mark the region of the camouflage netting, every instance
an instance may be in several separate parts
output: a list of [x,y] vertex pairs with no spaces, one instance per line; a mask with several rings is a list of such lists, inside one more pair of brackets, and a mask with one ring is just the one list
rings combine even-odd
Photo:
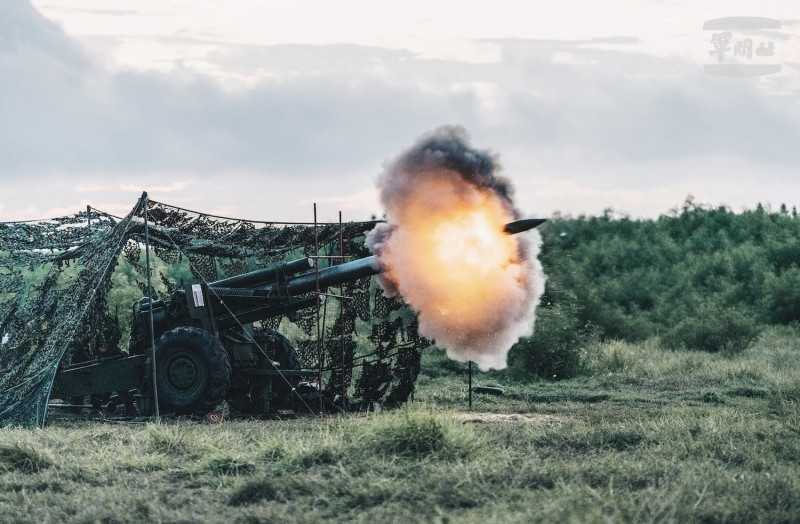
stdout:
[[[73,342],[80,328],[89,325],[90,346],[97,345],[113,318],[123,333],[120,347],[124,350],[133,303],[146,293],[144,201],[147,209],[152,284],[155,298],[166,298],[182,284],[198,281],[210,282],[306,256],[339,256],[341,248],[347,260],[369,256],[362,239],[375,222],[313,225],[247,221],[206,215],[144,199],[122,220],[93,209],[68,217],[44,221],[0,224],[0,425],[40,426],[44,424],[50,392],[59,364],[82,360]],[[278,330],[293,342],[303,369],[323,369],[323,385],[328,391],[345,393],[353,409],[375,402],[402,403],[412,394],[420,362],[420,349],[430,343],[417,335],[415,317],[397,300],[384,298],[372,278],[364,278],[327,291],[350,299],[328,299],[319,311],[312,307],[283,318],[265,319],[264,326]],[[319,266],[339,263],[339,258],[322,258]]]

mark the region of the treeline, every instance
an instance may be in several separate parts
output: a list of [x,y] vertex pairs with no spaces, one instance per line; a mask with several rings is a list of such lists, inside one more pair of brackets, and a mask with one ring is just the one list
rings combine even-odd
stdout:
[[746,348],[767,324],[788,324],[800,320],[800,218],[795,207],[791,211],[783,204],[778,212],[760,206],[737,214],[726,207],[713,208],[696,204],[690,196],[680,208],[655,220],[636,220],[607,211],[602,216],[569,218],[556,216],[542,226],[543,244],[540,257],[548,277],[544,299],[537,311],[537,332],[512,350],[512,360],[530,371],[546,377],[574,375],[580,364],[578,349],[593,340],[621,339],[634,342],[658,336],[666,347],[735,353]]

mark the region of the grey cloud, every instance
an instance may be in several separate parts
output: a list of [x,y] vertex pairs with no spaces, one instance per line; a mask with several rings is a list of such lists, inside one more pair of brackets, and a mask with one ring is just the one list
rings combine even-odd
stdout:
[[372,158],[362,150],[385,151],[387,147],[417,133],[419,124],[430,127],[452,117],[469,115],[471,102],[467,97],[434,96],[422,99],[403,87],[391,87],[367,78],[354,87],[350,77],[317,78],[301,72],[300,77],[262,84],[246,93],[228,94],[213,81],[185,70],[181,75],[128,72],[112,74],[95,64],[80,68],[56,52],[28,52],[40,40],[47,43],[51,37],[37,39],[28,32],[28,27],[50,27],[41,17],[16,17],[15,31],[28,35],[33,45],[0,51],[0,82],[4,87],[0,136],[6,154],[0,156],[0,172],[10,175],[48,171],[88,171],[119,172],[163,170],[181,170],[203,173],[223,169],[238,169],[296,173],[332,168],[344,170],[363,166],[366,156],[377,171],[382,157]]
[[[468,63],[423,59],[410,52],[351,45],[229,46],[207,58],[224,69],[248,75],[260,70],[271,74],[246,91],[226,92],[216,82],[188,70],[113,73],[93,62],[53,24],[44,19],[26,2],[14,0],[0,6],[0,148],[0,177],[51,172],[83,173],[189,172],[199,174],[238,170],[298,175],[380,169],[379,164],[424,132],[444,124],[463,124],[478,143],[505,149],[525,149],[529,155],[571,167],[573,172],[586,172],[586,166],[736,153],[757,162],[794,165],[800,160],[800,117],[794,105],[759,91],[751,80],[715,78],[680,60],[598,48],[594,44],[636,44],[636,37],[565,41],[510,40],[493,42],[502,47],[502,60],[495,63]],[[452,89],[455,83],[466,85],[481,83],[494,86],[493,105],[486,105],[476,92]],[[574,57],[574,64],[555,60],[562,55]]]
[[3,0],[0,4],[0,53],[18,53],[29,56],[37,54],[51,57],[57,61],[70,67],[83,68],[89,64],[79,48],[63,31],[58,25],[42,17],[36,9],[26,0]]
[[[542,45],[535,41],[506,43],[504,66],[519,70],[516,85],[504,86],[513,111],[507,113],[509,132],[528,141],[533,146],[549,147],[573,145],[581,154],[598,162],[633,161],[690,156],[737,154],[765,163],[796,164],[800,157],[800,151],[790,145],[800,140],[800,117],[796,108],[786,100],[760,92],[751,79],[724,79],[703,74],[702,69],[675,59],[658,58],[635,53],[581,48],[575,43],[546,42]],[[553,61],[553,50],[571,54],[583,64],[558,63]]]

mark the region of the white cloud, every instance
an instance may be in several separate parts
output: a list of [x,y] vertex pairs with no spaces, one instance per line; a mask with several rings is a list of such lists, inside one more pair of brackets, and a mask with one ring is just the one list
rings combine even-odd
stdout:
[[362,212],[366,209],[379,209],[378,189],[374,188],[365,188],[352,194],[302,199],[299,203],[305,206],[309,206],[316,203],[324,205],[329,209],[338,209],[347,212]]
[[[522,209],[584,211],[611,206],[637,214],[661,212],[691,192],[715,202],[729,199],[759,171],[768,180],[750,191],[752,205],[780,190],[800,195],[793,169],[800,159],[799,71],[760,79],[722,79],[703,74],[698,56],[706,52],[701,21],[714,16],[700,9],[622,2],[615,13],[591,3],[575,3],[526,19],[518,15],[520,3],[506,2],[490,8],[471,3],[456,17],[437,5],[426,11],[408,7],[371,27],[349,26],[352,37],[342,37],[327,4],[291,4],[266,22],[283,26],[275,33],[269,25],[254,30],[264,18],[261,2],[243,2],[212,19],[216,3],[165,3],[149,0],[108,9],[106,2],[46,0],[35,4],[66,24],[67,32],[85,35],[78,41],[41,16],[24,0],[0,3],[0,148],[0,177],[8,183],[0,191],[2,219],[80,205],[87,191],[108,205],[130,206],[130,193],[144,191],[203,209],[267,219],[310,218],[309,201],[341,206],[362,219],[379,212],[369,196],[382,161],[409,145],[417,136],[443,124],[463,124],[472,135],[474,145],[498,150],[508,175],[518,183]],[[119,52],[128,42],[143,52],[137,59],[130,50],[112,68],[96,56],[94,44]],[[295,20],[313,5],[331,26],[316,33]],[[663,13],[671,34],[660,33],[652,13]],[[34,191],[50,204],[25,208]],[[731,177],[719,158],[737,158]],[[377,19],[383,11],[364,3],[365,13]],[[227,22],[227,16],[245,20],[241,26]],[[795,49],[793,36],[784,47]],[[529,187],[531,176],[542,183]]]
[[76,185],[73,189],[77,192],[96,192],[107,191],[113,188],[113,186],[109,184],[105,183],[91,182]]
[[143,191],[150,191],[156,193],[170,193],[185,190],[190,183],[189,181],[182,181],[178,182],[174,182],[168,186],[151,186],[136,184],[132,184],[122,183],[118,184],[118,187],[121,191],[139,193]]

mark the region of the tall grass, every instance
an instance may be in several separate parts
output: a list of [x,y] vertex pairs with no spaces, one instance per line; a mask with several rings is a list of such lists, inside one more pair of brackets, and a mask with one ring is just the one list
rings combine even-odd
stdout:
[[40,431],[0,428],[0,513],[4,522],[361,522],[794,522],[800,513],[800,337],[793,327],[768,328],[750,349],[728,355],[664,349],[655,338],[640,342],[609,341],[587,348],[587,373],[570,380],[521,382],[511,372],[476,373],[475,383],[503,385],[506,393],[500,397],[474,396],[473,411],[467,412],[466,366],[441,362],[439,353],[424,355],[424,375],[414,402],[398,410],[321,419],[307,418],[285,421],[231,421],[216,425],[182,421],[157,424],[117,425],[71,420],[51,414],[49,425]]

